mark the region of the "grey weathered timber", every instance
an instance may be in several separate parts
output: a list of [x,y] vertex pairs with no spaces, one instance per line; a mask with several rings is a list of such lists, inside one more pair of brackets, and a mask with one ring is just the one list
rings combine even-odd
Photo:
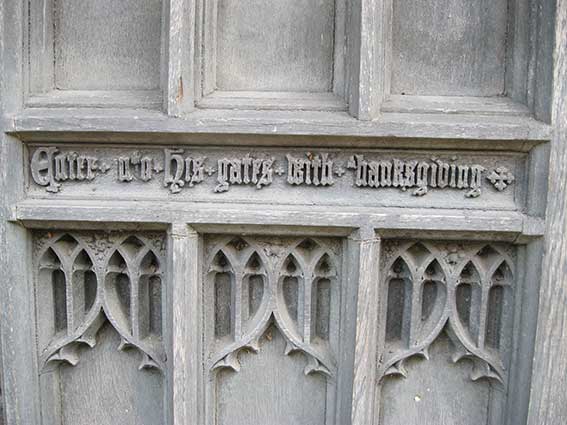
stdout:
[[508,0],[493,1],[489,3],[453,0],[421,2],[417,5],[411,1],[393,1],[392,36],[392,71],[391,93],[398,95],[414,95],[499,96],[504,94],[504,90],[506,34],[508,30]]
[[[321,137],[320,143],[329,144],[337,143],[334,136],[350,137],[349,145],[373,146],[382,144],[398,146],[401,142],[405,146],[405,139],[425,139],[424,143],[433,141],[437,144],[443,144],[446,138],[455,142],[462,141],[465,145],[483,141],[500,141],[507,140],[522,144],[528,141],[544,141],[549,139],[551,131],[549,124],[528,117],[512,117],[504,115],[469,114],[462,115],[430,113],[411,114],[403,113],[383,113],[378,121],[357,121],[345,113],[312,111],[307,112],[279,111],[197,110],[182,120],[169,118],[162,114],[144,110],[64,109],[30,109],[21,114],[8,118],[8,131],[28,140],[31,135],[40,136],[49,132],[51,140],[59,140],[66,135],[72,135],[71,142],[83,139],[104,142],[113,136],[124,142],[128,133],[134,133],[142,143],[148,136],[156,142],[172,143],[176,138],[187,142],[197,134],[230,134],[231,138],[241,134]],[[292,139],[285,143],[305,145],[305,141]],[[247,144],[257,143],[257,138],[247,138]],[[99,134],[102,138],[88,138],[93,134]],[[489,143],[487,149],[494,143]]]
[[543,261],[539,304],[540,318],[538,324],[534,363],[534,373],[531,389],[530,406],[527,424],[531,425],[540,424],[552,425],[564,423],[567,419],[565,383],[561,378],[567,372],[567,356],[565,338],[565,329],[567,325],[567,312],[564,307],[566,281],[565,277],[566,257],[566,209],[567,189],[565,184],[567,180],[566,169],[567,147],[566,92],[567,54],[566,50],[567,32],[567,14],[565,1],[558,1],[555,25],[555,41],[553,95],[551,113],[554,132],[551,144],[551,150],[548,209],[546,215],[545,256]]
[[359,255],[353,262],[358,265],[358,270],[353,271],[352,278],[358,280],[358,292],[356,296],[357,303],[356,312],[354,351],[352,384],[351,417],[352,424],[372,424],[377,410],[375,404],[375,385],[377,378],[379,311],[373,301],[377,299],[377,287],[373,281],[379,267],[380,241],[371,229],[365,228],[351,236],[349,243],[354,256]]
[[[0,213],[1,273],[3,277],[0,287],[0,328],[2,367],[2,388],[3,418],[7,424],[39,423],[38,385],[35,350],[28,350],[34,343],[34,315],[29,303],[32,295],[25,276],[28,259],[21,255],[8,259],[8,245],[16,252],[26,252],[29,241],[29,235],[21,225],[13,221],[13,205],[21,199],[23,184],[23,175],[7,165],[23,157],[23,146],[14,138],[2,132],[0,158],[0,194],[1,204]],[[21,78],[22,60],[21,54],[11,50],[9,46],[22,45],[23,11],[21,3],[9,1],[0,3],[0,94],[1,98],[0,109],[2,128],[4,128],[4,117],[19,110],[23,101],[23,87]],[[28,318],[16,325],[22,316]]]
[[565,153],[565,4],[549,0],[449,0],[417,2],[402,0],[145,0],[141,1],[7,0],[0,2],[0,405],[5,425],[188,425],[557,425],[567,421],[564,293]]
[[[30,105],[49,105],[60,102],[65,103],[70,97],[75,105],[89,106],[93,105],[93,94],[99,92],[101,99],[97,104],[120,106],[124,104],[123,94],[130,98],[129,105],[161,109],[162,67],[163,60],[162,47],[162,37],[164,2],[157,0],[151,0],[143,3],[122,1],[117,5],[112,2],[99,2],[87,4],[70,0],[43,0],[25,5],[31,21],[24,23],[29,30],[30,37],[24,41],[31,52],[25,82]],[[153,97],[152,102],[148,103],[147,97]]]
[[236,109],[315,110],[346,110],[346,63],[352,52],[346,46],[346,23],[350,10],[343,0],[322,1],[318,3],[294,0],[285,4],[253,1],[197,0],[196,5],[203,18],[196,20],[198,36],[195,61],[202,68],[196,73],[200,90],[198,106],[202,108]]
[[[199,254],[199,235],[185,224],[173,223],[169,230],[169,249],[172,254],[170,261],[170,282],[172,282],[167,299],[167,303],[174,306],[171,310],[170,327],[168,333],[171,346],[168,352],[173,365],[170,369],[169,374],[170,383],[166,401],[168,408],[168,423],[175,425],[190,423],[199,423],[200,407],[200,394],[199,389],[201,385],[200,371],[201,365],[201,348],[199,328],[201,313],[201,305],[199,301],[199,289],[198,285],[200,269]],[[187,322],[196,324],[188,327]],[[189,277],[189,285],[185,282]]]

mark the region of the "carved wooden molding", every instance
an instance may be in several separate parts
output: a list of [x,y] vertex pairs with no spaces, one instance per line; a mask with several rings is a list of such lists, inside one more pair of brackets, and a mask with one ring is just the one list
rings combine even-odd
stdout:
[[506,335],[512,310],[513,273],[514,265],[513,251],[507,245],[470,243],[438,243],[407,241],[386,241],[384,245],[381,284],[381,292],[385,306],[385,349],[379,361],[379,380],[389,375],[406,375],[405,362],[409,357],[418,356],[428,359],[428,349],[443,330],[447,333],[455,348],[452,359],[455,363],[463,359],[470,359],[474,365],[470,379],[490,378],[504,383],[506,379],[506,368],[502,353],[502,342]]
[[446,158],[417,156],[410,158],[394,157],[390,154],[378,157],[372,155],[354,154],[338,155],[327,152],[298,152],[281,154],[248,152],[236,155],[212,159],[202,152],[191,152],[184,149],[164,149],[162,155],[137,151],[123,152],[117,157],[101,157],[94,152],[84,153],[51,146],[35,148],[30,159],[30,170],[33,183],[52,193],[60,192],[63,184],[90,182],[110,174],[117,181],[123,183],[138,182],[147,183],[161,176],[162,187],[168,188],[171,193],[178,194],[184,189],[192,188],[210,179],[214,179],[213,193],[225,193],[233,186],[249,186],[261,189],[272,184],[277,177],[282,178],[290,186],[326,187],[335,185],[338,179],[351,178],[353,187],[382,190],[391,188],[408,191],[415,196],[423,196],[433,190],[462,190],[466,198],[478,198],[483,192],[483,185],[488,181],[496,192],[502,192],[516,180],[514,173],[507,167],[511,164],[483,160],[479,163],[460,159],[454,154]]
[[73,366],[78,363],[81,346],[94,347],[97,342],[97,333],[107,320],[121,337],[120,351],[133,348],[138,350],[142,357],[139,368],[155,368],[164,371],[166,359],[162,341],[163,329],[162,315],[165,245],[164,235],[157,233],[128,234],[117,232],[39,232],[34,235],[34,253],[36,273],[36,291],[38,318],[40,361],[43,369],[51,363],[64,362]]

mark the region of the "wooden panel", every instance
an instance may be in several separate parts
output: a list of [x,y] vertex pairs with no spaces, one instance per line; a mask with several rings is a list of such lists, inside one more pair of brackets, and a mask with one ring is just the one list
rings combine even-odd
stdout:
[[122,353],[116,350],[120,343],[120,336],[108,324],[99,331],[99,344],[92,350],[85,350],[83,357],[77,367],[61,366],[61,395],[63,424],[84,425],[95,423],[102,425],[114,425],[118,423],[126,425],[154,425],[163,423],[163,400],[162,377],[159,371],[142,372],[138,370],[138,353],[132,352]]
[[276,0],[218,0],[217,41],[217,88],[221,90],[294,91],[325,92],[332,90],[333,78],[334,0],[292,0],[284,2]]
[[223,371],[218,374],[218,396],[217,412],[219,425],[232,425],[239,424],[258,425],[287,423],[317,425],[325,425],[326,379],[322,376],[304,376],[305,357],[299,355],[283,356],[287,343],[278,329],[270,328],[261,340],[258,354],[246,353],[241,355],[242,368],[240,372]]
[[466,364],[458,365],[453,365],[450,358],[451,349],[450,342],[447,337],[441,336],[431,347],[430,353],[431,359],[427,361],[420,359],[411,359],[407,365],[409,373],[407,378],[394,378],[387,380],[383,387],[382,394],[382,417],[380,425],[434,424],[443,425],[475,425],[486,424],[486,413],[489,407],[490,395],[490,388],[482,383],[472,383],[469,377],[471,365]]
[[510,245],[468,242],[440,243],[389,240],[384,243],[381,270],[380,303],[381,307],[380,340],[383,344],[379,355],[380,409],[383,425],[392,425],[428,423],[474,425],[478,424],[497,425],[502,424],[510,367],[510,357],[514,349],[514,320],[518,320],[520,304],[515,304],[516,294],[521,293],[521,283],[515,279],[516,252]]
[[521,210],[526,177],[526,155],[474,152],[464,154],[444,151],[426,151],[411,153],[404,151],[289,150],[268,148],[264,150],[248,149],[221,150],[214,148],[177,149],[85,148],[68,145],[60,149],[54,146],[30,148],[30,185],[27,193],[33,198],[52,198],[55,191],[60,199],[78,196],[102,199],[113,199],[117,193],[122,193],[122,199],[208,201],[305,205],[314,204],[340,206],[386,206],[466,208],[480,210],[494,209],[505,210]]
[[37,328],[37,341],[43,424],[89,424],[93,422],[110,425],[117,422],[134,425],[153,425],[164,421],[164,389],[163,378],[167,362],[164,345],[165,240],[162,233],[80,232],[65,233],[40,231],[35,233],[33,241]]
[[422,95],[490,96],[502,95],[504,91],[505,64],[506,56],[507,0],[486,1],[482,0],[427,0],[418,2],[411,0],[393,0],[392,68],[391,87],[391,94]]
[[342,369],[339,350],[341,292],[347,289],[342,285],[341,262],[342,243],[338,240],[329,238],[265,237],[217,236],[206,236],[203,289],[205,317],[204,336],[206,357],[204,371],[205,383],[206,423],[210,425],[249,424],[253,425],[285,423],[327,425],[336,424],[336,377]]
[[95,1],[57,0],[54,5],[55,51],[55,88],[65,90],[157,89],[160,85],[161,37],[162,0],[99,0]]
[[[553,83],[553,98],[551,111],[552,119],[556,130],[551,145],[551,152],[547,216],[545,246],[545,257],[542,264],[541,287],[539,302],[539,320],[535,345],[534,368],[528,421],[528,425],[560,425],[567,422],[567,382],[564,378],[567,374],[567,311],[566,307],[567,269],[567,109],[567,2],[559,0],[557,6],[555,37],[554,74],[548,81]],[[541,9],[549,15],[544,30],[549,31],[551,26],[553,9]],[[547,104],[548,98],[544,97]]]

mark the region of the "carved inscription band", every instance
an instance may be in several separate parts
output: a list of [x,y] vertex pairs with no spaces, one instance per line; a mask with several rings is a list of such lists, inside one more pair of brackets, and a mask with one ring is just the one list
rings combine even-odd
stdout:
[[77,182],[92,181],[105,174],[114,167],[117,181],[127,183],[133,181],[148,182],[160,175],[164,186],[172,193],[179,193],[185,188],[191,188],[210,178],[216,180],[213,190],[216,194],[226,192],[234,185],[250,186],[260,189],[271,185],[276,177],[281,177],[288,184],[294,186],[314,186],[318,187],[333,186],[338,179],[346,178],[349,173],[354,187],[376,189],[397,188],[403,191],[411,190],[413,196],[424,196],[431,189],[451,189],[464,190],[464,197],[475,198],[481,196],[485,180],[489,182],[497,192],[503,191],[516,180],[510,168],[501,165],[491,166],[459,161],[456,157],[441,159],[436,157],[411,159],[385,158],[370,159],[362,154],[354,154],[342,159],[335,158],[331,153],[284,154],[281,158],[266,154],[245,154],[228,158],[219,158],[214,161],[208,160],[206,156],[192,153],[183,149],[164,149],[162,158],[143,154],[137,151],[111,159],[98,157],[92,154],[81,154],[74,151],[63,151],[56,147],[39,147],[32,154],[30,164],[31,175],[34,182],[52,193],[59,192],[64,182]]

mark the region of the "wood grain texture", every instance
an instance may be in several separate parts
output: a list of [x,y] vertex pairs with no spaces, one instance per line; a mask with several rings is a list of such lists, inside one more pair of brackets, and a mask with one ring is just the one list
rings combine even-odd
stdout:
[[567,387],[565,379],[567,372],[567,302],[567,216],[566,212],[567,196],[567,38],[567,1],[557,0],[557,9],[555,37],[555,62],[554,66],[552,120],[555,130],[551,148],[551,158],[549,167],[549,191],[546,218],[545,255],[543,262],[540,296],[538,326],[533,367],[533,375],[528,425],[559,425],[567,422]]
[[285,2],[270,0],[218,0],[218,16],[216,24],[217,36],[217,57],[216,86],[218,90],[294,91],[327,92],[332,91],[333,75],[333,61],[334,19],[335,13],[334,0],[292,0]]
[[503,94],[506,52],[507,10],[507,0],[501,0],[488,2],[461,0],[430,0],[417,3],[411,0],[402,0],[393,2],[392,67],[392,94],[421,95],[493,96]]
[[[393,55],[399,69],[390,70],[390,0],[319,1],[293,0],[294,8],[277,2],[223,0],[232,7],[207,10],[227,22],[228,27],[193,28],[204,19],[202,0],[140,1],[10,0],[0,1],[0,203],[0,337],[2,397],[8,425],[61,425],[61,414],[66,424],[113,423],[196,425],[204,424],[202,308],[202,233],[285,235],[345,236],[343,270],[347,273],[341,299],[336,410],[330,413],[332,401],[322,399],[321,385],[307,385],[294,366],[304,365],[303,357],[282,359],[282,342],[276,334],[259,355],[243,354],[242,376],[224,372],[219,421],[224,423],[378,425],[380,403],[385,403],[383,425],[431,423],[453,425],[487,424],[481,412],[489,410],[485,384],[463,383],[461,365],[454,372],[434,350],[431,363],[416,362],[410,382],[390,384],[382,401],[376,394],[376,333],[380,325],[376,286],[382,239],[390,237],[499,240],[529,245],[519,262],[528,265],[523,277],[525,299],[534,301],[539,295],[540,261],[548,154],[545,142],[554,136],[544,274],[528,425],[559,425],[567,422],[567,353],[565,278],[567,255],[565,207],[567,188],[566,60],[566,0],[558,0],[559,16],[555,80],[549,78],[555,0],[474,1],[450,0],[415,2],[394,0],[398,13],[393,43],[409,41],[410,57]],[[29,144],[37,141],[108,150],[112,144],[169,146],[177,144],[217,146],[229,151],[236,146],[378,148],[423,152],[427,149],[482,151],[488,156],[511,151],[529,158],[529,175],[522,175],[517,211],[472,210],[445,203],[408,208],[399,198],[380,208],[316,197],[310,205],[292,205],[289,193],[262,203],[252,199],[193,199],[188,202],[114,193],[102,200],[81,196],[28,198],[23,168]],[[120,229],[169,228],[166,341],[169,345],[164,397],[148,371],[130,371],[129,355],[114,352],[116,338],[104,330],[101,343],[76,369],[65,369],[62,384],[70,389],[58,399],[59,380],[37,376],[36,314],[30,278],[30,227]],[[286,99],[281,93],[256,102],[257,91],[238,104],[213,95],[209,109],[192,111],[194,95],[201,95],[201,71],[214,76],[220,64],[243,69],[242,60],[254,60],[264,68],[222,76],[227,81],[236,76],[268,88],[284,80],[292,90],[322,90],[330,95]],[[526,425],[536,313],[532,303],[522,310],[514,331],[516,348],[506,425]],[[380,108],[389,88],[389,77],[434,96],[393,98]],[[53,89],[56,74],[61,88],[79,89],[38,95],[25,102],[27,79],[39,94]],[[277,44],[290,38],[299,44],[278,47],[275,57],[260,48],[269,41]],[[498,94],[504,90],[514,101],[527,102],[529,109],[502,98],[474,99],[477,95]],[[556,84],[553,135],[549,120],[550,83]],[[216,36],[224,34],[227,47],[216,63]],[[314,54],[292,67],[298,46]],[[51,416],[38,408],[41,391],[43,400],[56,406]],[[213,38],[212,61],[200,64],[211,45],[201,36]],[[278,38],[284,18],[291,25],[284,40]],[[257,49],[239,57],[241,42]],[[33,57],[28,71],[24,59],[28,49]],[[252,3],[254,21],[243,11]],[[344,109],[343,96],[349,100],[351,117]],[[437,394],[426,391],[441,379]],[[23,3],[40,4],[28,13]],[[205,94],[217,88],[205,81]],[[346,41],[341,28],[351,26]],[[29,46],[22,36],[31,31]],[[348,71],[340,69],[345,55]],[[296,408],[303,414],[285,416]],[[308,27],[308,37],[296,27]],[[440,99],[449,92],[458,98]],[[349,75],[346,83],[336,76]]]
[[293,423],[299,425],[326,425],[326,410],[334,407],[326,405],[327,394],[325,377],[317,374],[306,376],[304,370],[306,359],[300,354],[285,356],[286,342],[277,327],[270,327],[261,339],[258,353],[243,352],[239,357],[242,367],[239,372],[229,371],[221,371],[217,377],[216,421],[215,425],[230,425],[241,424],[256,425]]
[[358,262],[359,266],[357,275],[358,287],[356,318],[356,337],[354,351],[354,360],[352,394],[352,412],[351,417],[352,425],[371,425],[376,423],[375,412],[375,397],[377,373],[378,323],[379,310],[378,306],[376,278],[379,271],[380,241],[374,234],[374,230],[367,229],[354,236],[358,245],[359,258]]
[[55,0],[54,10],[46,13],[54,13],[55,33],[55,89],[67,90],[154,89],[160,87],[161,31],[162,1],[158,0],[131,0],[86,2],[74,0]]
[[200,404],[201,366],[200,295],[199,241],[198,234],[186,225],[179,223],[175,223],[170,227],[169,236],[170,264],[170,288],[167,299],[171,308],[170,347],[167,394],[170,401],[169,419],[173,425],[200,424]]
[[434,424],[439,425],[468,425],[487,424],[490,396],[490,384],[483,381],[472,382],[469,376],[472,365],[467,363],[453,365],[451,358],[452,344],[446,336],[442,335],[431,347],[429,360],[414,358],[407,363],[408,377],[388,378],[383,385],[381,400],[382,404],[380,425]]
[[413,96],[391,95],[382,105],[381,112],[429,113],[468,114],[472,113],[501,115],[522,116],[529,117],[530,112],[527,106],[513,101],[505,97],[492,97],[486,98],[470,96]]
[[60,372],[61,403],[62,408],[61,417],[63,424],[88,425],[93,423],[93,418],[96,418],[96,423],[102,425],[113,425],[118,423],[128,425],[155,425],[163,422],[163,377],[159,371],[138,371],[139,354],[133,351],[120,352],[116,349],[120,344],[120,337],[110,325],[106,324],[100,331],[98,335],[99,342],[93,350],[85,349],[80,362],[74,367],[62,366]]
[[85,201],[59,201],[55,206],[50,200],[30,200],[19,203],[16,209],[16,218],[24,223],[57,222],[81,222],[102,223],[106,222],[131,223],[164,223],[173,222],[177,218],[189,223],[211,225],[230,224],[246,226],[253,226],[260,222],[265,226],[324,226],[357,228],[364,225],[392,233],[404,231],[413,232],[431,232],[450,231],[467,233],[474,238],[480,238],[491,232],[506,240],[514,240],[525,232],[530,236],[542,235],[543,227],[540,221],[533,222],[521,213],[497,211],[489,212],[477,211],[472,214],[455,210],[399,208],[358,208],[336,207],[330,213],[327,207],[308,206],[291,208],[287,207],[272,207],[268,212],[263,204],[255,204],[241,205],[217,203],[160,203],[160,211],[151,210],[153,202]]
[[347,41],[348,51],[347,76],[349,111],[352,116],[364,121],[370,121],[378,117],[380,110],[380,106],[387,90],[389,78],[386,73],[390,63],[386,60],[386,51],[385,46],[388,42],[389,8],[389,0],[357,0],[349,3],[349,13],[347,17],[348,36]]
[[[151,133],[153,142],[158,142],[160,134],[171,143],[172,136],[188,140],[192,134],[302,135],[307,136],[346,136],[358,138],[380,138],[392,141],[406,138],[435,140],[442,144],[446,139],[466,141],[465,146],[477,140],[503,141],[508,140],[520,144],[530,141],[550,140],[550,125],[527,117],[475,114],[427,114],[383,113],[378,121],[359,121],[342,112],[198,110],[183,119],[173,119],[156,112],[136,110],[83,110],[70,108],[56,109],[29,109],[9,121],[9,131],[26,140],[26,133],[40,136],[51,133],[58,133],[51,140],[56,141],[67,133],[73,133],[73,141],[92,133],[106,136],[93,139],[100,141],[108,140],[108,133],[132,133],[138,138]],[[385,141],[376,139],[370,143],[380,143]]]
[[195,64],[196,30],[193,24],[196,20],[196,2],[192,0],[172,0],[165,3],[164,8],[166,17],[163,21],[163,28],[165,51],[162,55],[167,58],[166,63],[162,68],[162,86],[166,88],[166,95],[164,99],[165,109],[169,116],[177,117],[187,113],[195,108],[195,99],[200,90],[195,82],[197,74]]
[[[4,406],[4,417],[7,424],[28,424],[35,425],[39,423],[39,404],[37,372],[34,349],[35,343],[33,336],[35,324],[29,282],[27,254],[29,250],[28,231],[13,221],[13,207],[22,196],[24,183],[24,176],[18,168],[9,165],[18,163],[23,159],[24,148],[18,140],[5,134],[5,121],[1,120],[0,125],[0,204],[0,333],[2,395],[0,401]],[[20,49],[23,44],[24,24],[22,2],[18,0],[0,1],[0,116],[18,113],[23,103],[24,85],[22,79],[23,53]],[[9,257],[10,252],[16,255]]]

